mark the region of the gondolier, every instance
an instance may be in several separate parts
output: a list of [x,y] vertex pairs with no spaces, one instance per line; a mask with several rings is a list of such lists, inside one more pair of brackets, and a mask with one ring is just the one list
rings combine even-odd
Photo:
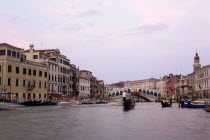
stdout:
[[125,89],[124,91],[123,94],[123,98],[124,104],[126,102],[126,98],[127,94]]

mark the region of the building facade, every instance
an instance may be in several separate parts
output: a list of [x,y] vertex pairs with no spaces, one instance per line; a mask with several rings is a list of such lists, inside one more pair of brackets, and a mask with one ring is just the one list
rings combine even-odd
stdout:
[[78,71],[75,65],[70,64],[70,60],[65,56],[60,53],[59,49],[38,50],[36,50],[34,49],[34,45],[30,45],[30,49],[29,50],[25,50],[24,53],[26,55],[26,59],[32,61],[40,63],[46,64],[49,72],[48,77],[49,84],[48,87],[48,94],[51,94],[51,97],[53,94],[57,95],[61,95],[62,97],[66,97],[77,96],[78,94],[78,84],[77,84],[79,80]]
[[41,101],[47,100],[47,96],[48,74],[48,70],[46,65],[44,64],[26,60],[26,56],[23,54],[23,50],[21,49],[5,43],[1,43],[3,44],[0,44],[0,88],[1,98],[12,101],[22,102],[32,100],[43,100]]
[[77,97],[84,98],[89,98],[90,96],[90,80],[88,78],[81,76],[80,75],[79,82],[79,96]]
[[156,89],[156,82],[160,80],[158,79],[151,78],[151,79],[138,80],[134,81],[126,81],[125,84],[126,89],[128,87],[130,87],[135,84],[136,85],[143,88],[152,89]]
[[209,95],[210,91],[210,65],[206,65],[208,66],[205,66],[199,69],[195,72],[195,85],[196,97],[197,99],[210,98],[210,93]]

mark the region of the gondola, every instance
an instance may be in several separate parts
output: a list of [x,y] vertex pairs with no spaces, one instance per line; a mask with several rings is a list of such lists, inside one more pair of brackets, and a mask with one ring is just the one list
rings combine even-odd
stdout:
[[21,103],[22,105],[29,106],[37,106],[50,105],[57,105],[57,102],[53,102],[49,101],[45,102],[37,101],[28,101]]
[[171,107],[172,105],[172,99],[169,100],[165,99],[166,100],[161,100],[161,103],[162,107]]
[[123,103],[123,106],[125,110],[132,109],[135,107],[135,101],[132,99],[126,99],[126,102]]

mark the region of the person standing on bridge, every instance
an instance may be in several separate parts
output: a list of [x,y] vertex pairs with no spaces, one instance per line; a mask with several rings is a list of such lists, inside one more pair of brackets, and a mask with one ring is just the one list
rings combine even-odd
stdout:
[[124,91],[123,94],[123,98],[124,104],[126,102],[126,98],[127,94],[125,89]]

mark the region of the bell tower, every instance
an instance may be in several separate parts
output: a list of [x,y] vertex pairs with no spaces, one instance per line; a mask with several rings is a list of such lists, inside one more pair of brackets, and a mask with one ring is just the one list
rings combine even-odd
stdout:
[[200,56],[199,58],[198,54],[196,50],[196,56],[194,58],[194,62],[193,69],[194,67],[194,72],[199,69],[201,68],[200,60]]

